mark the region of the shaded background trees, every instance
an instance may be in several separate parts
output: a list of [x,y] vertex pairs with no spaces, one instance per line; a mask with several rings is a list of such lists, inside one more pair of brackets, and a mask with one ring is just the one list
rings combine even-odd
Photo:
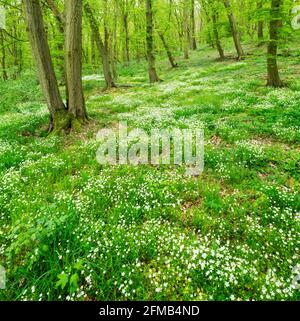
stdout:
[[[299,3],[291,0],[285,0],[279,1],[279,6],[274,20],[274,1],[270,0],[113,0],[93,0],[83,3],[84,7],[82,30],[82,63],[84,73],[96,73],[104,76],[106,88],[112,88],[116,86],[118,75],[118,69],[129,68],[141,59],[145,59],[149,65],[149,76],[151,83],[159,80],[155,66],[155,59],[157,55],[167,57],[172,68],[177,66],[176,57],[188,59],[191,50],[199,50],[208,45],[216,49],[221,60],[231,56],[235,47],[237,60],[247,58],[247,45],[267,45],[261,47],[261,54],[268,54],[266,58],[268,69],[268,84],[272,86],[281,86],[282,82],[278,80],[279,74],[276,70],[277,47],[294,38],[299,36],[299,31],[293,30],[291,26],[291,20],[296,16],[292,12],[292,8]],[[4,81],[8,79],[16,79],[22,70],[30,69],[36,64],[32,56],[28,35],[25,31],[24,1],[12,0],[0,0],[0,5],[6,9],[6,26],[0,30],[0,49],[1,77]],[[46,37],[51,55],[52,63],[59,85],[66,85],[65,62],[66,57],[63,53],[66,10],[64,0],[46,0],[40,2]]]

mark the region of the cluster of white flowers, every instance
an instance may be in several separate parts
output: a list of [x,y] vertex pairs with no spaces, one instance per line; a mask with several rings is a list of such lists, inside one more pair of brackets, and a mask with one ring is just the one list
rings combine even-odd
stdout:
[[274,133],[276,136],[277,137],[285,142],[290,142],[299,141],[300,137],[300,126],[289,126],[291,127],[284,126],[281,122],[277,122],[279,123],[274,124],[272,128]]
[[261,142],[253,140],[251,141],[239,141],[235,144],[237,149],[236,151],[238,155],[238,159],[242,162],[245,162],[247,166],[248,165],[253,165],[263,161],[266,158],[264,150],[264,147]]

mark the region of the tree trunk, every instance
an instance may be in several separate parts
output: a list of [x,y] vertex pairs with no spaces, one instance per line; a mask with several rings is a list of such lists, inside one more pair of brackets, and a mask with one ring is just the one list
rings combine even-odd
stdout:
[[95,40],[94,33],[92,33],[91,38],[91,61],[92,67],[94,72],[96,72],[96,59],[95,44]]
[[8,79],[8,77],[6,69],[6,54],[4,44],[4,38],[3,29],[0,28],[0,42],[1,50],[2,58],[1,56],[2,72],[2,77],[4,81],[7,81]]
[[173,68],[179,67],[178,66],[178,65],[175,61],[172,54],[170,49],[167,43],[163,34],[164,33],[159,32],[159,36],[162,42],[165,49],[170,63],[172,67]]
[[[18,69],[18,54],[17,41],[14,41],[13,44],[12,52],[13,54],[13,61],[14,69],[13,76],[13,80],[15,80],[17,79]],[[17,32],[16,25],[14,25],[13,30],[13,34],[16,39],[17,37]]]
[[50,130],[54,129],[61,130],[68,126],[68,121],[67,112],[62,100],[59,90],[56,77],[54,72],[53,65],[43,21],[42,12],[39,0],[24,0],[24,3],[30,43],[32,48],[34,58],[37,68],[40,83],[50,114],[51,123],[50,126]]
[[270,23],[270,38],[268,48],[268,57],[267,61],[268,73],[268,81],[267,85],[278,88],[283,86],[283,83],[280,78],[278,68],[277,61],[278,39],[278,33],[281,23],[280,12],[282,1],[280,0],[272,0],[271,10],[270,15],[271,18]]
[[191,0],[191,29],[192,45],[191,43],[192,50],[197,50],[196,33],[195,13],[195,0]]
[[225,59],[224,50],[223,50],[219,36],[217,25],[217,17],[215,13],[212,16],[213,28],[214,36],[217,49],[219,53],[220,59],[222,61],[226,60]]
[[106,82],[106,85],[108,89],[116,86],[113,80],[112,74],[111,74],[109,58],[109,54],[107,50],[99,32],[97,22],[94,16],[91,8],[87,1],[86,3],[85,1],[84,8],[87,16],[89,20],[96,44],[99,52],[102,58],[103,68],[104,77]]
[[23,69],[23,51],[22,46],[20,46],[18,52],[19,59],[18,62],[18,72],[21,73]]
[[117,63],[118,63],[117,59],[118,53],[118,49],[117,44],[118,46],[117,39],[118,39],[117,34],[117,8],[115,8],[114,17],[113,36],[113,40],[111,52],[111,60],[112,60],[111,64],[112,72],[112,76],[114,81],[117,81],[118,77],[117,68]]
[[[65,20],[64,16],[59,10],[54,1],[55,0],[46,0],[48,6],[56,19],[58,26],[59,32],[63,35],[64,35],[65,29]],[[66,83],[66,73],[65,68],[64,53],[63,55],[64,49],[64,45],[62,41],[59,41],[57,45],[57,49],[59,53],[59,68],[61,76],[61,78],[60,85],[64,86]]]
[[[215,45],[214,47],[214,41],[211,39],[213,38],[211,32],[210,28],[208,28],[207,34],[207,38],[206,42],[208,43],[210,47],[214,49]],[[203,6],[203,8],[207,21],[208,25],[210,25],[211,20],[210,15],[208,11],[206,6]]]
[[[258,22],[258,38],[259,40],[263,40],[264,36],[263,30],[264,24],[265,23],[261,20],[259,21]],[[260,10],[263,8],[263,4],[262,0],[258,0],[257,5],[257,9]]]
[[189,17],[188,8],[184,7],[183,10],[183,34],[184,40],[183,38],[184,44],[184,59],[189,59],[189,55],[190,41],[189,22]]
[[128,13],[124,13],[123,15],[123,19],[125,35],[125,61],[127,66],[128,66],[130,61],[129,44],[129,37],[128,20]]
[[56,5],[54,0],[46,0],[47,4],[51,10],[57,20],[59,24],[60,31],[63,33],[64,31],[64,23],[65,23],[63,14],[61,13]]
[[82,84],[82,0],[65,0],[66,23],[65,32],[65,53],[66,75],[69,102],[68,109],[70,116],[71,114],[72,127],[76,126],[83,123],[87,120],[87,115]]
[[233,38],[236,49],[238,55],[238,59],[240,60],[244,58],[244,53],[240,40],[239,34],[237,30],[237,28],[236,19],[234,15],[231,7],[230,0],[223,0],[225,7],[227,11],[229,21]]
[[152,4],[152,0],[146,0],[146,13],[147,31],[146,35],[147,51],[147,55],[149,70],[149,78],[151,83],[159,82],[160,80],[157,74],[156,69],[155,59],[153,45],[153,19]]

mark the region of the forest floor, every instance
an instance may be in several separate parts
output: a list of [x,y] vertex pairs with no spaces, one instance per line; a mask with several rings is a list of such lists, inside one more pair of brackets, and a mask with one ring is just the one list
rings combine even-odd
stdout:
[[[217,62],[215,52],[209,49],[193,52],[189,61],[180,60],[180,67],[171,71],[166,61],[159,61],[159,75],[164,81],[153,86],[149,85],[145,66],[141,64],[122,69],[118,83],[132,86],[105,92],[99,90],[101,82],[90,75],[84,82],[89,114],[92,120],[82,134],[73,133],[66,137],[46,137],[47,111],[31,72],[26,73],[18,80],[0,84],[0,262],[7,270],[7,289],[0,291],[0,299],[27,300],[213,300],[300,300],[299,291],[294,289],[295,267],[299,263],[300,231],[300,49],[282,50],[279,60],[282,77],[289,87],[277,90],[266,87],[266,66],[264,48],[249,48],[247,59],[240,62],[230,59],[224,62]],[[113,127],[121,120],[126,120],[131,128],[205,128],[205,170],[199,178],[187,177],[182,167],[164,166],[100,166],[96,159],[96,134],[102,127]]]

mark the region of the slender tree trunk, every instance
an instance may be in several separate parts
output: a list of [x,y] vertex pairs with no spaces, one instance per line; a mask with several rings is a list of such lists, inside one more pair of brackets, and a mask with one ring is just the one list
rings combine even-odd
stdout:
[[114,18],[113,35],[112,54],[111,53],[112,59],[112,64],[111,62],[113,80],[116,81],[117,81],[118,77],[117,68],[117,62],[118,64],[117,57],[118,53],[117,46],[118,42],[117,41],[117,8],[115,8]]
[[271,10],[270,17],[271,17],[270,24],[270,38],[268,48],[268,56],[267,60],[268,72],[268,86],[277,87],[282,87],[283,83],[280,78],[278,68],[277,61],[278,39],[278,33],[281,23],[280,13],[282,2],[282,0],[272,0]]
[[230,2],[230,0],[223,0],[225,7],[227,11],[228,17],[230,24],[232,34],[234,42],[238,56],[238,59],[243,59],[245,55],[242,47],[239,35],[237,28],[237,25],[235,16],[233,13],[232,8]]
[[225,60],[224,50],[223,50],[219,36],[217,25],[217,17],[215,13],[214,12],[212,16],[213,28],[214,36],[217,49],[219,53],[220,59],[221,61]]
[[96,72],[96,59],[95,44],[95,40],[94,33],[92,33],[91,38],[91,62],[93,69],[94,72]]
[[184,40],[183,38],[184,44],[184,57],[185,59],[189,59],[189,53],[190,43],[189,27],[189,23],[188,19],[189,17],[188,8],[184,7],[183,10],[183,34]]
[[[17,79],[18,69],[18,54],[17,41],[14,41],[12,50],[13,52],[13,59],[14,69],[13,76],[13,80],[15,80]],[[16,25],[14,25],[13,30],[13,34],[16,39],[17,37],[17,32]]]
[[192,50],[196,50],[197,48],[196,35],[196,31],[195,14],[195,0],[191,0],[191,35],[192,45],[191,43]]
[[147,49],[147,56],[149,68],[149,78],[151,83],[159,82],[160,80],[157,74],[156,69],[155,59],[153,46],[153,19],[152,4],[152,0],[146,0],[146,11],[147,31],[146,35]]
[[104,26],[104,42],[105,50],[108,56],[108,60],[109,64],[108,67],[112,78],[114,83],[114,73],[113,58],[111,53],[112,45],[113,45],[111,40],[110,42],[110,35],[111,37],[108,21],[108,0],[103,0],[104,2]]
[[172,54],[170,49],[167,43],[163,34],[164,33],[159,32],[159,36],[162,42],[165,49],[170,63],[172,67],[173,68],[179,67],[178,66],[178,65],[175,61]]
[[[57,6],[54,0],[46,0],[48,6],[56,19],[58,26],[59,32],[63,35],[64,35],[65,29],[65,20],[64,16],[60,11]],[[59,41],[57,47],[59,54],[59,66],[58,66],[60,71],[61,77],[60,85],[65,85],[66,83],[65,60],[63,52],[64,52],[64,45],[62,41]]]
[[127,66],[129,65],[130,59],[129,42],[129,36],[128,19],[128,13],[124,13],[123,15],[123,19],[125,35],[125,61]]
[[65,0],[66,23],[65,32],[65,51],[66,73],[66,78],[68,91],[69,103],[68,107],[69,113],[72,117],[72,125],[73,127],[83,123],[87,120],[87,115],[82,84],[82,0]]
[[66,85],[66,77],[65,64],[63,52],[64,52],[64,44],[61,42],[59,42],[57,46],[58,51],[60,52],[59,57],[59,65],[58,67],[60,71],[60,75],[61,77],[59,85],[64,86]]
[[50,114],[51,123],[50,124],[50,130],[55,129],[60,130],[68,126],[68,121],[67,112],[62,100],[58,87],[57,80],[55,75],[51,56],[45,30],[42,16],[42,12],[39,0],[24,0],[25,10],[30,42],[32,49],[34,58],[37,68],[40,83]]
[[[258,26],[258,38],[259,40],[263,40],[264,36],[263,30],[264,24],[265,23],[261,20],[259,20],[258,23],[257,28]],[[257,9],[260,10],[263,8],[263,4],[262,0],[258,0],[257,5]]]
[[4,45],[4,34],[2,29],[0,27],[0,37],[1,55],[2,73],[2,77],[4,81],[7,81],[8,79],[8,77],[6,69],[6,53]]
[[22,46],[20,46],[18,52],[18,58],[19,56],[18,63],[18,72],[21,73],[23,69],[23,53]]
[[113,80],[112,74],[111,74],[109,58],[109,54],[105,45],[102,39],[98,29],[98,25],[91,8],[87,1],[84,4],[84,8],[87,16],[89,20],[96,44],[99,52],[102,58],[103,70],[104,76],[106,83],[106,85],[108,89],[116,86]]
[[258,24],[258,38],[259,40],[263,40],[264,39],[263,26],[264,25],[263,21],[259,21]]
[[[245,26],[247,26],[246,22],[245,24],[246,16],[242,14],[240,14],[240,19],[239,26],[240,24],[239,32],[239,36],[240,40],[243,38],[244,34],[244,30]],[[239,2],[239,8],[240,12],[244,12],[246,7],[245,0],[239,0],[240,4]]]
[[58,22],[61,29],[60,30],[62,33],[64,29],[64,17],[63,15],[58,8],[54,0],[46,0],[47,4],[51,10]]
[[[209,45],[210,46],[214,49],[214,43],[211,30],[209,27],[207,33],[207,37],[206,41]],[[203,6],[203,8],[207,21],[208,25],[210,25],[211,19],[211,18],[208,11],[206,6]]]
[[[140,63],[141,55],[142,57],[141,49],[144,48],[144,41],[141,40],[139,36],[138,38],[135,42],[135,57],[138,63],[139,61]],[[142,29],[140,21],[137,20],[139,20],[137,15],[134,15],[134,28],[135,34],[141,34]]]

